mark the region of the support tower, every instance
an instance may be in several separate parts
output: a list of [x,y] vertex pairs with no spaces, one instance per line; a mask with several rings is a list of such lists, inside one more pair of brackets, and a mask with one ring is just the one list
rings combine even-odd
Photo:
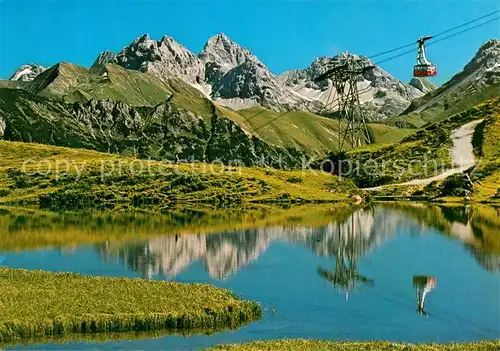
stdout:
[[337,115],[340,123],[339,136],[339,152],[343,152],[371,142],[371,138],[366,123],[366,119],[360,105],[359,91],[357,82],[359,77],[365,72],[376,66],[366,64],[366,61],[361,59],[356,56],[345,53],[334,58],[329,65],[331,67],[324,73],[315,79],[318,81],[329,79],[332,81],[335,94],[331,93],[326,105],[327,112],[332,112]]

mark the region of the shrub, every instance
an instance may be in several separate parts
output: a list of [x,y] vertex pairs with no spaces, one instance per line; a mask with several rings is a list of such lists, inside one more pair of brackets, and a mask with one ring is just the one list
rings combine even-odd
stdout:
[[287,182],[294,183],[301,183],[303,182],[302,178],[301,178],[297,176],[292,176],[287,179]]
[[495,198],[499,199],[500,197],[500,188],[498,188],[496,194],[494,195],[494,199]]

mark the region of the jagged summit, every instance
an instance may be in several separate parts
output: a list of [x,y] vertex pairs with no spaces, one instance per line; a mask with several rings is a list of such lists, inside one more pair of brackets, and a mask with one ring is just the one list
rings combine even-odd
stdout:
[[42,66],[37,64],[32,63],[30,64],[26,64],[19,67],[16,71],[11,77],[10,80],[15,81],[31,81],[35,79],[38,75],[46,70],[46,68]]
[[223,34],[218,34],[210,38],[201,53],[197,56],[169,36],[163,36],[160,41],[153,40],[149,35],[145,34],[134,40],[117,54],[106,51],[100,54],[93,65],[99,65],[110,63],[116,64],[126,68],[152,74],[164,80],[174,77],[179,78],[201,90],[205,95],[222,105],[237,109],[255,106],[264,106],[270,109],[280,111],[295,109],[318,110],[319,106],[297,95],[282,84],[276,76],[255,56],[247,49],[236,43]]
[[[117,54],[106,51],[97,57],[96,64],[114,63],[124,67],[152,74],[164,80],[173,77],[179,78],[200,90],[209,98],[220,104],[236,109],[240,109],[259,105],[277,111],[296,109],[303,109],[317,113],[329,98],[335,98],[336,93],[331,81],[315,82],[314,78],[326,71],[328,63],[346,55],[351,55],[369,64],[374,64],[363,56],[344,53],[331,57],[320,57],[315,59],[308,68],[289,71],[278,76],[271,72],[256,56],[221,32],[209,38],[200,54],[196,55],[169,36],[164,36],[158,41],[145,34],[134,40]],[[411,101],[434,91],[433,85],[426,81],[413,80],[408,84],[403,83],[378,66],[372,70],[365,72],[358,82],[362,103],[371,120],[398,115],[410,106]],[[498,63],[498,40],[490,40],[481,47],[475,59],[464,70],[464,77],[481,66],[480,75],[486,79],[497,79],[493,73],[500,69]]]
[[272,110],[280,111],[293,109],[312,110],[319,109],[321,106],[314,106],[313,102],[302,98],[296,95],[287,88],[283,86],[278,77],[269,71],[266,66],[259,61],[247,60],[246,61],[230,70],[218,79],[212,81],[212,95],[219,104],[225,105],[235,109],[245,108],[255,106],[263,106]]
[[92,67],[100,65],[102,65],[113,62],[116,62],[117,55],[116,54],[111,52],[107,50],[103,52],[99,54],[99,55],[92,66]]
[[96,64],[112,63],[117,64],[126,68],[151,73],[163,79],[177,77],[182,79],[189,83],[194,84],[200,83],[204,80],[205,74],[204,64],[199,60],[197,56],[172,38],[168,36],[163,36],[160,41],[153,40],[148,34],[144,34],[133,41],[116,55],[107,51],[100,54],[95,63]]
[[209,39],[199,57],[204,62],[216,63],[226,72],[233,68],[242,64],[248,60],[261,62],[249,50],[241,46],[230,39],[225,34],[221,33],[213,36]]
[[[500,40],[491,39],[481,46],[472,60],[465,66],[463,71],[453,78],[452,80],[456,78],[458,79],[475,74],[477,79],[487,79],[494,75],[500,74]],[[496,82],[500,82],[499,78],[498,76]],[[489,83],[495,83],[494,81]]]

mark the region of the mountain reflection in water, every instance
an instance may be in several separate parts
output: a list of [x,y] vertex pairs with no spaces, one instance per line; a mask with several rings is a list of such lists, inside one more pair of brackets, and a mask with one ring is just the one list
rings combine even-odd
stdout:
[[386,203],[361,208],[338,204],[330,204],[283,207],[261,206],[232,209],[182,209],[160,214],[142,213],[53,213],[13,209],[0,210],[0,259],[6,267],[72,272],[96,276],[133,277],[141,276],[158,280],[171,279],[187,283],[207,283],[233,291],[238,297],[262,303],[265,318],[236,331],[218,333],[208,336],[178,337],[174,336],[126,341],[46,343],[29,347],[44,349],[156,349],[194,350],[221,344],[241,343],[246,341],[282,338],[304,338],[338,340],[390,340],[408,342],[456,342],[498,338],[500,322],[499,308],[500,280],[500,214],[498,209],[486,206],[454,207],[412,203]]
[[412,204],[387,204],[356,210],[346,219],[332,218],[331,223],[318,227],[295,225],[284,225],[224,232],[216,234],[195,234],[171,235],[144,240],[122,243],[107,243],[95,245],[104,260],[118,259],[146,278],[161,274],[168,278],[174,278],[195,262],[202,261],[212,279],[224,280],[257,259],[267,250],[272,243],[277,241],[305,247],[321,257],[331,257],[334,268],[326,267],[318,267],[318,274],[338,288],[348,293],[358,283],[369,284],[373,281],[357,271],[357,261],[398,233],[408,230],[413,235],[423,235],[429,229],[436,229],[446,235],[462,241],[475,257],[478,263],[490,272],[500,270],[500,217],[498,209],[490,208],[453,208]]

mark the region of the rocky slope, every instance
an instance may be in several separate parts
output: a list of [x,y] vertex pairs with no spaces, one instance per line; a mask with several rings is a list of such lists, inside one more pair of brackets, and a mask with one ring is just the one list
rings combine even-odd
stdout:
[[34,80],[37,76],[46,70],[46,68],[40,65],[34,64],[27,64],[19,67],[16,71],[11,77],[10,80],[15,81],[30,81]]
[[415,77],[410,80],[409,85],[414,87],[421,91],[422,93],[426,94],[431,92],[437,89],[437,88],[433,83],[428,80],[424,78]]
[[[90,69],[63,62],[55,65],[41,74],[33,82],[1,81],[10,84],[0,86],[12,89],[23,89],[31,93],[61,102],[72,103],[76,102],[85,103],[92,100],[121,102],[129,106],[138,107],[154,107],[167,101],[185,113],[198,115],[209,125],[212,119],[214,111],[233,122],[247,134],[270,144],[287,149],[298,149],[306,153],[322,157],[326,150],[335,149],[338,145],[338,122],[332,119],[325,118],[303,111],[294,111],[279,113],[259,107],[236,112],[215,104],[204,96],[199,90],[177,78],[160,79],[153,75],[111,64],[99,64]],[[48,112],[43,109],[33,109],[25,112],[34,113],[34,119],[42,117]],[[5,107],[0,106],[0,118]]]
[[215,73],[221,73],[222,75],[226,73],[230,70],[248,61],[260,62],[258,58],[251,53],[248,49],[242,47],[223,34],[217,34],[208,40],[199,56],[200,60],[206,64],[215,68],[214,70],[207,73],[207,80],[212,80]]
[[70,104],[38,96],[22,90],[0,89],[0,138],[13,141],[33,142],[138,156],[144,158],[193,161],[219,161],[227,164],[256,165],[271,164],[276,167],[299,167],[305,152],[271,145],[244,130],[236,123],[220,114],[213,105],[210,118],[178,106],[172,97],[168,100],[153,107],[136,107],[120,102],[105,100],[92,100]]
[[114,54],[108,51],[101,53],[95,62],[94,66],[109,63],[117,64],[128,69],[138,70],[152,74],[162,79],[179,78],[199,89],[209,98],[221,105],[236,109],[240,109],[255,106],[263,106],[276,111],[283,111],[296,109],[319,110],[317,105],[296,95],[281,84],[277,76],[270,72],[262,62],[247,49],[242,47],[221,33],[209,39],[201,53],[196,55],[169,37],[165,36],[159,41],[152,40],[147,34],[135,40],[118,54]]
[[247,49],[234,42],[223,34],[218,34],[209,39],[199,57],[205,63],[206,69],[205,82],[211,86],[210,95],[217,103],[237,110],[255,106],[263,106],[272,110],[279,111],[298,109],[310,111],[318,111],[320,106],[298,96],[282,85],[278,77],[274,74],[255,56]]
[[[360,97],[360,101],[365,111],[370,119],[374,120],[396,115],[408,107],[412,100],[422,96],[426,93],[425,89],[411,85],[404,84],[379,67],[373,69],[365,72],[358,80],[358,89],[361,93]],[[348,55],[364,66],[374,65],[371,61],[364,57],[347,53],[343,53],[334,57],[323,57],[315,59],[309,68],[286,72],[279,76],[284,85],[293,90],[296,94],[312,101],[318,101],[324,104],[330,101],[335,101],[337,97],[337,93],[330,79],[319,82],[315,82],[315,78],[327,71],[328,65],[334,63]]]

